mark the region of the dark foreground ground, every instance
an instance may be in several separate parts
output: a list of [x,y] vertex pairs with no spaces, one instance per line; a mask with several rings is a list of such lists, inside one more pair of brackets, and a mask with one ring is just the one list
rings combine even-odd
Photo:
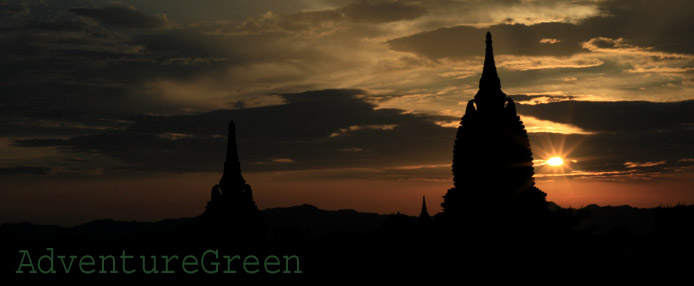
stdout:
[[690,276],[694,268],[694,209],[688,206],[648,209],[591,206],[578,210],[553,209],[565,227],[550,230],[509,232],[497,230],[474,232],[462,224],[453,230],[409,216],[360,213],[350,210],[326,211],[306,205],[289,208],[263,210],[267,239],[263,241],[246,241],[240,233],[211,234],[199,228],[198,218],[173,219],[150,223],[102,220],[75,227],[39,226],[26,223],[1,225],[0,230],[2,245],[0,272],[3,280],[22,283],[34,280],[54,282],[64,280],[79,283],[140,281],[211,282],[239,282],[243,285],[258,282],[281,282],[317,284],[378,281],[388,283],[422,281],[429,283],[472,282],[481,283],[526,281],[543,284],[577,281],[611,281],[622,282],[655,278],[662,282]]

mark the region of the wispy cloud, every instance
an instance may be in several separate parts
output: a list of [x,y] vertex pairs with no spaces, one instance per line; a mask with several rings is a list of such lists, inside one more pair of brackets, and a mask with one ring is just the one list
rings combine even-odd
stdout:
[[650,162],[632,162],[628,161],[624,163],[624,164],[626,168],[637,168],[650,167],[662,165],[666,163],[666,161]]
[[579,127],[570,124],[566,124],[554,122],[548,120],[544,120],[536,118],[531,116],[527,116],[521,115],[521,119],[526,127],[527,132],[532,133],[547,133],[570,134],[584,134],[582,135],[594,134],[594,132],[584,130]]
[[564,69],[568,68],[579,69],[594,67],[604,64],[604,61],[586,54],[578,54],[568,58],[547,57],[537,56],[532,57],[526,56],[500,56],[497,65],[511,71],[524,71],[546,69]]
[[545,44],[555,44],[560,42],[562,41],[554,38],[543,38],[538,42]]

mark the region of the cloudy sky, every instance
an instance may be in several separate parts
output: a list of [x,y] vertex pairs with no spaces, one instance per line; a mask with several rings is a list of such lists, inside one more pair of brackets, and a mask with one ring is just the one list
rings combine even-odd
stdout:
[[[503,90],[519,104],[517,108],[531,137],[537,184],[556,204],[578,207],[590,204],[650,207],[681,202],[694,203],[694,33],[694,5],[691,1],[563,0],[461,0],[405,1],[318,0],[196,1],[170,0],[109,1],[99,0],[21,1],[3,0],[0,9],[0,222],[28,221],[69,225],[106,217],[134,221],[200,215],[212,187],[220,178],[225,152],[227,121],[236,120],[242,168],[261,208],[309,203],[325,209],[353,208],[361,211],[417,214],[424,195],[432,212],[440,211],[441,196],[452,186],[451,159],[455,132],[466,103],[474,96],[482,69],[485,32],[493,33],[496,61]],[[564,157],[565,165],[551,168],[544,161],[554,156]]]

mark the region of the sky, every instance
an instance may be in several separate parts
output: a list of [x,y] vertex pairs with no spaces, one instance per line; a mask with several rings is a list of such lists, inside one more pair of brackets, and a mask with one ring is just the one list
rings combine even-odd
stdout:
[[[324,209],[352,209],[369,212],[418,214],[423,195],[432,214],[441,210],[442,197],[452,185],[451,161],[456,129],[468,101],[475,95],[482,70],[485,32],[492,32],[496,62],[504,93],[513,98],[531,139],[537,185],[550,200],[564,207],[582,207],[590,204],[647,207],[694,202],[694,19],[694,2],[682,0],[537,0],[455,0],[411,1],[314,0],[200,1],[164,0],[113,1],[97,0],[23,1],[5,0],[0,5],[0,222],[30,222],[73,225],[101,218],[148,221],[200,215],[223,168],[228,120],[235,120],[242,169],[260,209],[309,203]],[[545,161],[556,156],[564,158],[563,166],[549,166]]]

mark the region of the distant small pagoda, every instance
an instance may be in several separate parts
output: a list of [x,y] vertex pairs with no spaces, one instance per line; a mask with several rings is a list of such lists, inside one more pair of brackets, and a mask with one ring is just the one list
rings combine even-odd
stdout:
[[420,222],[421,221],[430,221],[431,219],[426,206],[426,200],[424,196],[422,198],[422,205],[419,217]]
[[488,31],[486,35],[486,50],[483,70],[477,94],[468,102],[465,113],[461,120],[454,145],[452,170],[454,175],[454,187],[446,193],[442,206],[447,217],[458,218],[483,218],[496,221],[505,221],[528,218],[547,211],[546,194],[535,187],[532,152],[525,127],[517,114],[513,100],[502,91],[494,60],[491,35]]
[[201,217],[201,224],[209,234],[216,235],[216,239],[224,241],[238,241],[257,242],[265,239],[265,229],[261,214],[254,201],[251,187],[246,182],[241,173],[236,141],[236,130],[234,122],[230,121],[228,129],[228,139],[224,171],[219,183],[212,188],[211,199],[206,206],[206,210]]

